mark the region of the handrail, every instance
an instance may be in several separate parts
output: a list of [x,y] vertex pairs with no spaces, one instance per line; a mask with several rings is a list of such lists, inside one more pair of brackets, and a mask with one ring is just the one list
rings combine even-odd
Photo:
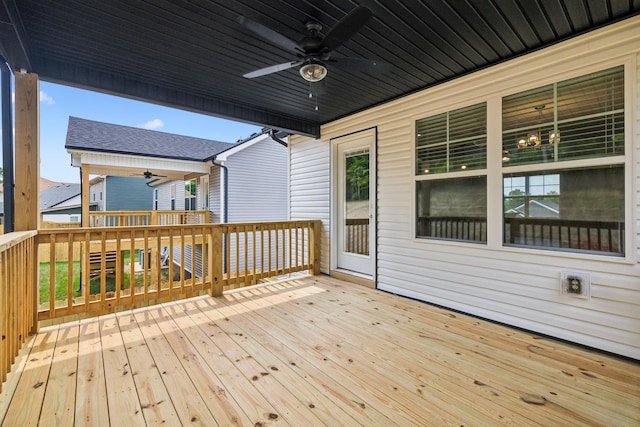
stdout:
[[36,249],[37,231],[28,231],[24,232],[15,232],[0,236],[0,328],[1,332],[0,349],[0,390],[20,350],[24,344],[28,335],[35,332],[37,327],[37,309],[36,305],[37,287],[37,253]]
[[196,211],[194,210],[149,210],[147,211],[93,211],[89,213],[89,227],[111,227],[132,226],[155,225],[197,224],[210,223],[210,212],[205,210]]
[[60,229],[42,230],[38,232],[38,247],[41,276],[41,293],[38,320],[53,319],[69,315],[98,315],[124,309],[203,294],[221,295],[224,290],[256,284],[271,277],[302,271],[319,274],[320,220],[222,224],[199,224],[125,227]]

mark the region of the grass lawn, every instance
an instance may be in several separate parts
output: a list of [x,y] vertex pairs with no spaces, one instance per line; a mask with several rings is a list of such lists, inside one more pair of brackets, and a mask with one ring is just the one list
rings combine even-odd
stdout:
[[[55,300],[63,300],[67,298],[68,290],[68,262],[56,262],[55,269]],[[39,289],[40,297],[40,304],[50,301],[50,263],[40,263],[40,285]],[[80,280],[80,262],[78,261],[73,262],[73,284],[74,296],[78,296],[80,292],[78,292]]]
[[[55,300],[66,300],[68,295],[68,262],[56,262],[55,269]],[[39,288],[40,298],[40,304],[46,303],[50,301],[50,263],[40,263],[40,284]],[[81,295],[80,288],[80,280],[81,274],[79,261],[73,261],[73,267],[72,278],[73,282],[72,287],[73,297],[78,297]],[[90,279],[90,294],[99,294],[101,285],[99,277]],[[115,292],[115,277],[108,276],[106,282],[106,292]],[[144,273],[139,273],[134,275],[134,287],[144,286]],[[130,281],[130,272],[123,272],[123,285],[120,289],[128,289]],[[124,264],[129,266],[130,262],[129,251],[124,251]],[[161,279],[162,283],[168,283],[168,271],[163,270]]]

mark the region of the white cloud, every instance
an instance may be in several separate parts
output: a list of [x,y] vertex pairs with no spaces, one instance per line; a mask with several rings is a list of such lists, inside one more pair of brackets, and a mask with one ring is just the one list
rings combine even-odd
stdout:
[[139,126],[138,127],[150,130],[153,130],[158,129],[164,126],[164,122],[162,120],[158,119],[154,119],[142,124],[137,125]]
[[48,105],[52,105],[55,104],[55,100],[51,97],[45,92],[44,91],[40,91],[40,102],[42,102]]

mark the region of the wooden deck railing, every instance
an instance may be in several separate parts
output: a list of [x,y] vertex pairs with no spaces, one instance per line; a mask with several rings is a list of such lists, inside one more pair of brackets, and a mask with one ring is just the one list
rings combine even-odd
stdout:
[[364,255],[369,255],[369,243],[370,229],[369,218],[359,218],[357,219],[346,219],[344,232],[345,234],[345,252],[346,252]]
[[486,242],[487,238],[487,231],[486,218],[476,217],[419,217],[417,223],[417,237],[427,237],[445,239],[470,241],[473,242]]
[[39,321],[71,315],[97,315],[133,307],[189,297],[205,293],[220,295],[222,291],[258,283],[266,278],[308,270],[313,274],[319,274],[319,221],[287,221],[279,222],[224,224],[207,224],[156,226],[42,230],[38,232],[40,280]]
[[37,325],[37,309],[36,305],[37,291],[37,271],[34,267],[37,262],[36,241],[37,231],[12,233],[0,237],[0,328],[1,332],[0,351],[0,391],[8,373],[15,359],[29,334],[35,332]]
[[[511,245],[538,247],[548,247],[575,250],[583,250],[624,255],[624,223],[613,221],[588,221],[566,220],[555,218],[504,218],[504,243]],[[471,218],[463,217],[420,217],[417,223],[417,237],[424,237],[481,242],[485,242],[487,238],[487,229],[486,218],[478,217]]]
[[580,221],[539,218],[505,218],[505,242],[510,244],[545,247],[552,247],[592,251],[624,255],[624,222],[610,221]]
[[201,224],[205,224],[210,222],[210,212],[205,210],[201,211],[195,211],[189,210],[185,211],[169,210],[151,210],[149,211],[94,211],[89,213],[89,227],[111,227],[134,226],[157,225]]

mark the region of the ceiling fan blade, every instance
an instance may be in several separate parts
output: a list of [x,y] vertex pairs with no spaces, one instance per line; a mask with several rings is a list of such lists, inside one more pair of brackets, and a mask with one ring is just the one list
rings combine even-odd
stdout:
[[277,72],[286,70],[302,64],[304,62],[298,61],[289,62],[275,65],[274,65],[253,71],[249,73],[243,75],[243,77],[248,78],[253,78],[262,76]]
[[300,52],[301,50],[298,45],[298,43],[279,33],[267,27],[244,16],[238,16],[237,21],[247,29],[265,40],[270,42],[283,48],[295,52]]
[[344,43],[360,30],[369,20],[373,14],[370,9],[365,6],[360,5],[343,17],[326,35],[322,42],[322,46],[325,51],[328,52],[333,50]]
[[334,67],[350,71],[358,71],[368,73],[383,73],[391,71],[393,69],[393,65],[382,61],[369,59],[359,58],[339,57],[341,58],[332,58],[324,62],[326,62],[334,66]]

